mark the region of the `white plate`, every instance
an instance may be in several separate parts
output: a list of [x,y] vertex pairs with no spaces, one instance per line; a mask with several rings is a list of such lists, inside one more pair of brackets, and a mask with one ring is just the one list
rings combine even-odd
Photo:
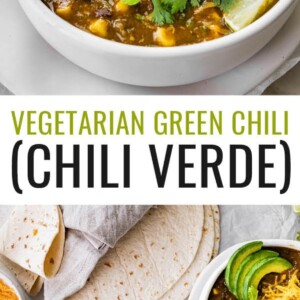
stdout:
[[300,5],[288,22],[276,37],[257,55],[245,63],[231,71],[217,77],[191,85],[171,88],[151,88],[130,86],[113,82],[93,75],[72,64],[54,50],[38,35],[24,15],[16,0],[0,0],[0,81],[15,94],[24,95],[35,94],[84,95],[94,94],[99,95],[174,94],[246,94],[271,75],[293,53],[300,41]]
[[[202,291],[206,285],[208,278],[210,278],[218,268],[226,263],[234,252],[242,246],[249,242],[244,242],[233,246],[229,248],[214,259],[205,269],[201,274],[197,280],[192,290],[189,300],[208,300],[200,297]],[[297,249],[300,249],[300,243],[297,241],[282,240],[276,239],[272,240],[271,238],[267,240],[263,240],[264,246],[269,247],[273,246],[280,247],[289,247]]]

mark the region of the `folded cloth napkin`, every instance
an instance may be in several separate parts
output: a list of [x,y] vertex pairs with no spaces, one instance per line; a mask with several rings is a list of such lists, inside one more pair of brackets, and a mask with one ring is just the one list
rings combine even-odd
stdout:
[[152,206],[64,206],[62,207],[65,226],[67,229],[64,257],[58,274],[52,279],[45,281],[44,300],[62,300],[75,293],[83,287],[100,258],[107,252],[109,248],[114,247],[118,240],[130,230],[144,215]]
[[220,210],[221,212],[221,227],[222,231],[221,248],[221,252],[238,243],[254,240],[267,239],[286,239],[295,240],[297,233],[300,229],[300,218],[293,210],[292,206],[279,205],[269,206],[254,206],[248,205],[242,206],[221,206]]

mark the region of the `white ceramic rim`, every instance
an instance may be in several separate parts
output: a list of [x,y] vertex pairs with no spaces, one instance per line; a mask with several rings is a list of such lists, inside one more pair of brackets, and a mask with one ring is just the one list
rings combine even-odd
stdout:
[[7,285],[11,288],[12,288],[15,293],[20,300],[25,300],[20,294],[18,290],[18,287],[13,283],[9,277],[2,272],[0,270],[0,279]]
[[[255,22],[244,29],[240,31],[221,38],[203,43],[183,46],[170,47],[166,48],[162,47],[149,47],[129,45],[116,42],[100,38],[75,27],[62,19],[52,12],[43,4],[41,0],[19,0],[22,6],[28,7],[30,11],[34,12],[40,19],[52,26],[56,27],[65,35],[79,43],[91,47],[96,51],[99,49],[104,49],[108,52],[118,54],[122,53],[126,56],[131,57],[176,57],[185,56],[220,50],[225,47],[228,47],[252,36],[270,25],[292,5],[299,0],[279,0],[279,2],[263,16]],[[30,13],[28,17],[30,18]]]
[[[283,247],[288,248],[295,249],[300,251],[300,242],[296,241],[279,239],[263,239],[259,240],[255,240],[241,243],[233,246],[229,248],[222,253],[212,261],[206,270],[213,265],[212,273],[209,278],[206,278],[206,282],[203,289],[200,284],[203,279],[203,276],[206,276],[205,271],[200,276],[195,284],[193,289],[190,295],[189,300],[207,300],[209,296],[211,290],[213,286],[217,279],[220,275],[225,269],[231,256],[237,249],[246,244],[255,241],[262,241],[264,247]],[[226,260],[219,264],[218,262],[222,257]],[[202,290],[199,294],[199,288],[202,288]],[[198,296],[200,293],[200,299]]]

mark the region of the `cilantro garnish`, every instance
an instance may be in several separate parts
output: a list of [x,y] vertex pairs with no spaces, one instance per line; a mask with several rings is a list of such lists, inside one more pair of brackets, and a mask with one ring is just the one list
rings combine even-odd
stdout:
[[141,1],[139,0],[122,0],[122,4],[123,3],[127,5],[132,6],[137,4]]
[[[151,0],[153,4],[153,11],[151,15],[151,20],[159,26],[167,24],[171,24],[175,21],[173,15],[177,13],[182,12],[187,8],[188,4],[194,7],[199,6],[205,0]],[[233,6],[237,0],[212,0],[220,9],[226,12]],[[129,5],[134,5],[138,4],[141,0],[122,0],[123,3]]]
[[229,11],[236,2],[238,0],[213,0],[213,1],[215,4],[216,5],[222,10],[226,12]]
[[194,7],[198,7],[203,1],[204,0],[190,0],[192,6]]
[[152,1],[154,8],[152,14],[152,19],[157,25],[161,26],[165,24],[172,24],[173,22],[173,17],[171,13],[166,9],[163,6],[160,0],[152,0]]
[[185,10],[186,9],[187,1],[185,0],[161,0],[163,4],[163,5],[167,7],[171,13],[172,14],[176,14],[177,12],[181,12]]

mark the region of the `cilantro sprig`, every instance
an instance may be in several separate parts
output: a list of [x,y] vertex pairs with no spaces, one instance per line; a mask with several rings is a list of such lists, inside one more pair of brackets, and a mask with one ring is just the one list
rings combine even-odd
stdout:
[[237,1],[238,0],[213,0],[213,1],[222,11],[226,12],[230,10]]
[[154,8],[152,13],[151,16],[152,21],[156,23],[157,25],[161,26],[165,24],[172,24],[174,20],[171,12],[169,11],[165,8],[160,0],[152,0],[152,1]]
[[163,5],[172,13],[170,14],[175,14],[179,12],[183,12],[186,8],[187,4],[187,1],[185,0],[161,0]]
[[[205,0],[152,0],[153,6],[154,4],[154,9],[152,15],[152,19],[157,25],[161,26],[165,24],[169,24],[173,23],[174,19],[173,15],[179,12],[183,12],[187,7],[189,3],[193,7],[197,7],[202,4]],[[218,6],[222,11],[226,12],[230,10],[237,0],[213,0],[216,6]],[[135,0],[130,0],[133,1]]]
[[[174,15],[180,12],[184,12],[189,4],[193,7],[197,7],[205,1],[203,0],[151,0],[153,4],[153,11],[151,14],[151,18],[153,22],[160,26],[167,24],[172,24],[174,21]],[[237,0],[213,0],[214,3],[222,10],[226,12],[234,5]],[[141,0],[122,0],[123,3],[129,5],[134,5],[138,4]]]
[[200,5],[204,0],[152,0],[153,5],[154,7],[152,15],[152,19],[157,25],[161,26],[167,24],[171,24],[175,21],[173,15],[180,12],[184,12],[187,7],[189,3],[194,7],[196,7]]

